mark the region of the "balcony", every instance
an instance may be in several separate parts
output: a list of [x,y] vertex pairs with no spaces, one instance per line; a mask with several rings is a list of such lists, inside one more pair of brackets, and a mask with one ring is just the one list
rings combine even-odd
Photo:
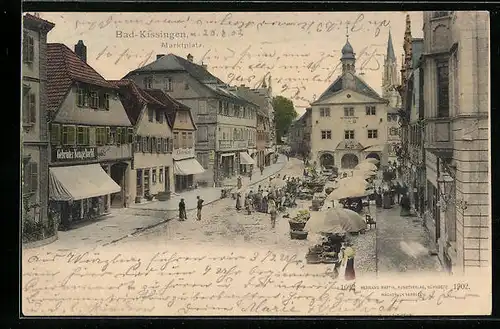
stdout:
[[249,146],[249,142],[245,140],[246,141],[241,141],[235,140],[237,141],[225,140],[219,140],[218,149],[221,150],[232,150],[230,149],[238,150],[247,149]]
[[427,123],[425,129],[425,141],[424,145],[425,149],[430,151],[440,157],[447,158],[452,154],[453,150],[452,129],[452,125],[451,118],[432,118],[430,119],[426,119]]
[[121,145],[106,145],[97,147],[97,152],[98,160],[105,160],[124,159],[132,157],[132,144],[123,144]]

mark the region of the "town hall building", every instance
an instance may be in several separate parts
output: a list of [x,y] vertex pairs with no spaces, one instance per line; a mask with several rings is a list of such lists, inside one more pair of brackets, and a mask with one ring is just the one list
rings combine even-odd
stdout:
[[389,100],[383,98],[358,76],[355,69],[356,59],[353,48],[348,39],[342,50],[341,62],[342,66],[342,73],[323,93],[318,99],[311,104],[312,109],[311,159],[323,167],[335,166],[341,169],[352,169],[360,162],[366,158],[372,157],[378,159],[382,165],[386,165],[388,160],[387,129],[387,114],[390,107]]

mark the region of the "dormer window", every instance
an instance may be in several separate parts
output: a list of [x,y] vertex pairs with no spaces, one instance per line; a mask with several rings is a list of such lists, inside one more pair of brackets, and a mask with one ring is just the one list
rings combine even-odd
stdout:
[[165,81],[165,91],[169,92],[173,91],[173,82],[171,78],[166,78]]
[[156,118],[156,122],[159,123],[163,123],[163,114],[162,116],[163,112],[161,110],[157,109],[155,112]]
[[144,88],[147,89],[152,89],[153,87],[153,78],[151,77],[145,77],[143,82],[144,84]]
[[88,96],[87,91],[86,89],[82,87],[78,87],[77,90],[77,106],[82,107],[88,106]]
[[97,109],[99,104],[99,100],[98,93],[96,91],[92,91],[91,93],[90,91],[90,107],[96,109]]

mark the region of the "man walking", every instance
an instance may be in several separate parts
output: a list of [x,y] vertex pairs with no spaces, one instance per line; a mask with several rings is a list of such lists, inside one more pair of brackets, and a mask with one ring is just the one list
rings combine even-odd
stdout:
[[198,196],[197,197],[197,220],[200,221],[201,219],[201,213],[203,205],[204,200],[202,199]]

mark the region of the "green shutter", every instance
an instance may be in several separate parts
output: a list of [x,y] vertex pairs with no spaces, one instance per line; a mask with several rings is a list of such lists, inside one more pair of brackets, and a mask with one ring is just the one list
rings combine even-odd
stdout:
[[52,124],[50,125],[51,143],[55,145],[59,145],[60,144],[61,134],[61,126],[58,124]]

